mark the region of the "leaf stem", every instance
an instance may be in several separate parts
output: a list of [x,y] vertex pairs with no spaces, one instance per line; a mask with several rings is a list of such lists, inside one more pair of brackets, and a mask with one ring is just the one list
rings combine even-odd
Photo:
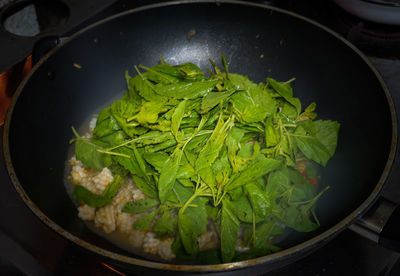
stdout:
[[101,153],[112,155],[123,157],[130,158],[130,156],[126,154],[114,152],[106,150],[101,149],[97,149],[95,150]]
[[253,242],[253,247],[255,246],[256,240],[256,231],[255,216],[254,210],[252,210],[252,226],[253,234],[252,232],[253,236],[252,234]]
[[73,132],[76,137],[76,138],[80,138],[80,137],[75,128],[73,126],[71,127]]

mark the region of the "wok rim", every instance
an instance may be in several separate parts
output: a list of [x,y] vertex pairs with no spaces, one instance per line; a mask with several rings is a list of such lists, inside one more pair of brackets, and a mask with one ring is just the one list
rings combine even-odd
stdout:
[[[42,222],[64,238],[88,250],[119,262],[153,269],[174,271],[199,272],[216,272],[250,268],[257,265],[282,262],[303,252],[309,252],[326,242],[345,229],[364,213],[365,213],[378,197],[390,173],[396,152],[397,142],[397,132],[398,128],[395,107],[390,93],[388,87],[379,73],[366,56],[351,43],[332,30],[311,19],[287,10],[263,4],[252,3],[236,0],[178,0],[176,1],[147,5],[137,8],[124,11],[101,20],[82,29],[72,35],[63,43],[53,49],[38,61],[38,62],[19,85],[13,97],[8,110],[4,126],[3,141],[3,153],[7,170],[14,187],[24,202],[28,207]],[[182,265],[163,263],[136,258],[109,251],[85,241],[72,234],[48,218],[36,205],[29,197],[24,190],[14,170],[11,156],[9,148],[9,131],[14,108],[19,97],[23,91],[26,84],[40,66],[61,47],[62,47],[87,31],[104,23],[126,15],[151,9],[189,4],[198,4],[201,3],[213,3],[217,5],[229,4],[255,7],[280,13],[297,18],[323,30],[342,42],[357,54],[366,64],[372,71],[378,80],[384,92],[390,111],[392,126],[392,133],[390,151],[383,172],[371,194],[365,199],[361,205],[332,227],[316,236],[292,247],[283,250],[269,255],[253,259],[237,262],[212,265]]]

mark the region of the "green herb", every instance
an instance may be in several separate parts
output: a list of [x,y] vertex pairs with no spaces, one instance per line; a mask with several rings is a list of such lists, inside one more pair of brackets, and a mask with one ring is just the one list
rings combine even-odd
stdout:
[[73,194],[73,198],[80,204],[86,204],[93,207],[100,208],[112,202],[112,200],[125,180],[126,179],[119,175],[114,175],[114,180],[109,184],[108,184],[106,188],[101,195],[95,194],[90,191],[84,187],[80,185],[75,185]]
[[235,254],[235,250],[238,233],[240,225],[239,221],[230,209],[227,204],[223,203],[222,211],[221,226],[221,253],[223,262],[230,262],[233,258]]
[[141,213],[150,209],[158,205],[159,205],[159,201],[155,199],[149,198],[145,198],[137,201],[133,201],[125,203],[122,209],[122,212],[124,212],[136,214]]
[[[309,181],[318,179],[319,167],[326,166],[336,150],[339,128],[339,122],[324,120],[316,120],[316,104],[312,103],[302,110],[299,98],[294,96],[291,84],[294,79],[282,83],[268,77],[265,83],[255,83],[246,76],[228,72],[227,60],[222,56],[223,73],[212,60],[213,71],[209,78],[193,63],[170,65],[161,58],[161,64],[150,67],[142,65],[135,67],[137,75],[132,77],[125,73],[128,92],[121,98],[100,112],[92,138],[82,138],[74,131],[76,137],[75,154],[89,169],[100,170],[105,167],[110,167],[113,173],[131,177],[147,198],[125,204],[122,211],[142,216],[132,225],[135,229],[155,232],[159,238],[174,237],[172,248],[178,258],[192,260],[197,259],[206,264],[211,264],[260,257],[280,249],[273,244],[273,237],[282,234],[285,228],[306,232],[315,230],[320,224],[316,215],[316,202],[328,188],[314,187]],[[110,203],[120,186],[118,178],[107,187],[103,195],[95,195],[81,186],[76,186],[74,197],[80,203],[100,207]],[[199,245],[199,237],[211,228],[218,235],[219,249],[203,252]],[[244,253],[235,252],[240,229],[244,230],[243,242],[251,249]],[[305,164],[305,169],[300,172],[298,168],[299,164]]]
[[141,217],[137,220],[134,222],[133,227],[137,230],[147,230],[150,228],[153,221],[155,217],[158,212],[158,210],[155,210]]
[[75,149],[76,159],[82,161],[83,164],[90,168],[95,170],[99,170],[99,171],[105,167],[110,166],[112,162],[110,155],[105,154],[98,151],[99,149],[103,149],[105,145],[100,141],[96,140],[92,138],[86,138],[80,137],[77,133],[74,128],[72,128],[76,137],[75,144]]

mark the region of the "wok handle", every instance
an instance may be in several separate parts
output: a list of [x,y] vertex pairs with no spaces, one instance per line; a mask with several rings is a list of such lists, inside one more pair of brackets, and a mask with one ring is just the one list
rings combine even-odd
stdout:
[[349,228],[359,234],[377,243],[382,246],[395,251],[400,252],[400,206],[382,197],[380,197],[374,205],[360,218],[353,224]]
[[396,206],[396,207],[392,213],[392,214],[386,223],[380,234],[379,240],[379,244],[387,248],[391,249],[395,251],[400,252],[400,206]]

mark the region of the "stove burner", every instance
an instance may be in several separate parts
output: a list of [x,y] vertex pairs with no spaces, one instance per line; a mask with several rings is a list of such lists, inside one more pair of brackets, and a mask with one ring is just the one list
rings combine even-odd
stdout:
[[393,59],[400,59],[400,26],[387,25],[370,22],[362,19],[345,11],[334,3],[330,1],[306,0],[277,0],[273,3],[278,6],[295,12],[310,18],[332,29],[344,37],[352,43],[368,56]]
[[392,26],[379,24],[365,21],[344,12],[339,12],[333,20],[334,27],[338,32],[368,55],[376,56],[377,57],[392,58],[396,59],[400,58],[400,26]]

